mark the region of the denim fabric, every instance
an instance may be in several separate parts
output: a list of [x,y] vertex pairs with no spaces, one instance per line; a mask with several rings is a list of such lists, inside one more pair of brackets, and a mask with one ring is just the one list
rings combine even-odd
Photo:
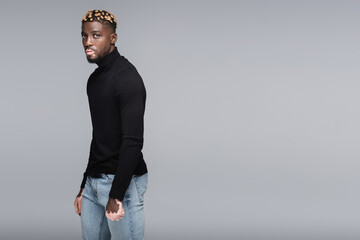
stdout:
[[87,177],[85,186],[82,197],[81,212],[82,240],[144,240],[144,223],[145,225],[143,202],[144,204],[144,193],[146,192],[148,179],[148,173],[140,176],[133,176],[122,202],[125,214],[125,216],[119,221],[112,221],[105,217],[105,210],[114,177],[114,174],[101,174],[99,178]]

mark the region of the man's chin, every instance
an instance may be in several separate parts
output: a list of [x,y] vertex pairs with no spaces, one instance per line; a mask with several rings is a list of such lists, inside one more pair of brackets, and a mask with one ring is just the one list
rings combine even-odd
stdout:
[[87,61],[90,63],[96,63],[98,60],[98,58],[93,58],[87,57]]

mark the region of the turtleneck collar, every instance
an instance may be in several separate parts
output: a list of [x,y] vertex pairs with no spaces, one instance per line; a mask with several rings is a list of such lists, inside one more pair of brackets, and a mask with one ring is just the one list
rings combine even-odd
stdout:
[[104,70],[110,67],[116,59],[116,58],[120,56],[119,51],[118,53],[117,47],[115,47],[112,52],[111,52],[107,55],[102,58],[101,60],[96,63],[98,66],[99,71],[100,69]]

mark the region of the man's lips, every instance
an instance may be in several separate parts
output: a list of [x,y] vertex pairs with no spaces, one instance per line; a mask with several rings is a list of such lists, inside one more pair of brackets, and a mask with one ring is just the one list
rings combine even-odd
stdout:
[[91,49],[86,49],[85,53],[86,51],[86,55],[94,55],[95,53],[95,51]]

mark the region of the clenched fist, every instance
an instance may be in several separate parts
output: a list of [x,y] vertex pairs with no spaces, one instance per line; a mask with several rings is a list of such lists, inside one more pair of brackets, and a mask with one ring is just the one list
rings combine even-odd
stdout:
[[125,214],[122,204],[122,202],[117,199],[113,198],[109,198],[108,202],[106,206],[106,211],[105,216],[109,219],[113,221],[118,221],[122,218],[123,218]]

